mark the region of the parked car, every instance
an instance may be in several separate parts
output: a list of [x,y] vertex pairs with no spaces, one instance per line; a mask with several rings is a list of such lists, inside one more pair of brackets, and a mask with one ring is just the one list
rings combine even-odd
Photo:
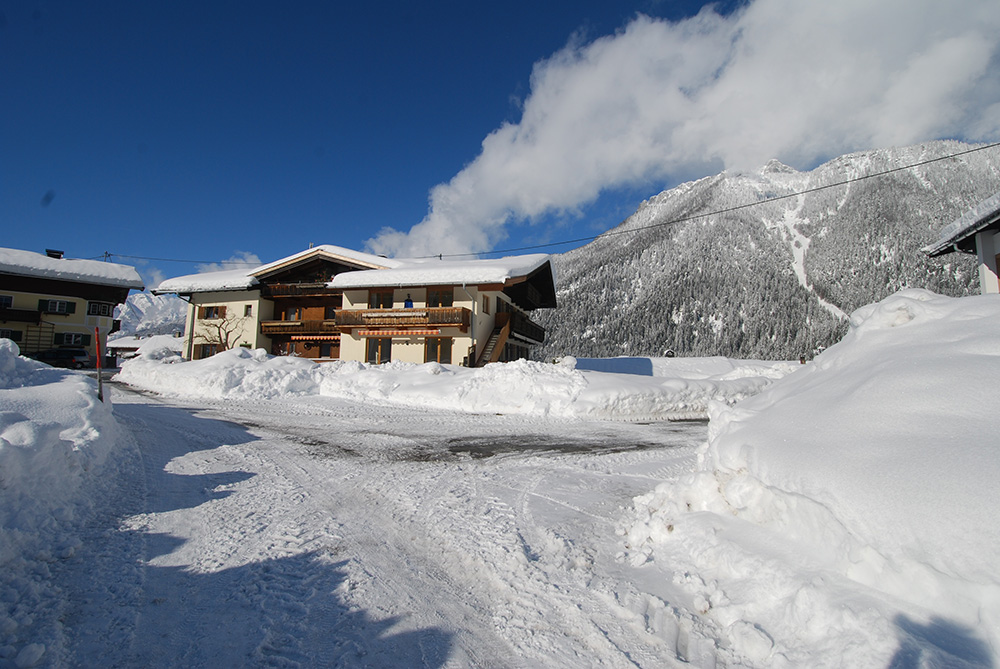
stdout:
[[51,349],[31,354],[30,357],[55,367],[59,367],[75,369],[88,368],[94,366],[91,357],[87,350],[80,348],[60,348],[56,349]]

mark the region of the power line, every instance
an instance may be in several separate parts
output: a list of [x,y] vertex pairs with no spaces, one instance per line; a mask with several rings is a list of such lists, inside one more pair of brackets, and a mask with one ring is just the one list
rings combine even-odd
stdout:
[[[596,235],[541,244],[524,246],[487,252],[489,254],[511,253],[593,241],[601,237],[608,237],[628,234],[668,226],[712,216],[722,215],[768,203],[778,201],[874,178],[934,163],[993,148],[1000,147],[1000,142],[976,147],[952,154],[929,159],[910,164],[856,177],[787,194],[769,197],[753,202],[661,222],[622,230],[612,230]],[[443,254],[425,257],[432,258],[477,256],[483,254],[469,253]]]
[[[465,257],[519,252],[594,241],[599,238],[624,235],[677,224],[708,217],[722,215],[772,202],[788,199],[815,192],[847,185],[926,165],[959,157],[980,151],[1000,147],[1000,141],[955,153],[928,159],[910,164],[810,188],[783,195],[768,197],[757,201],[647,225],[621,230],[610,230],[600,234],[540,244],[523,246],[480,253],[437,254],[420,258],[442,258]],[[149,257],[107,252],[93,259],[107,260],[112,257],[161,262],[176,262],[181,263],[231,265],[249,267],[253,265],[244,261],[214,261]]]
[[200,260],[178,259],[149,257],[106,252],[98,256],[91,259],[102,259],[107,260],[112,257],[153,261],[162,262],[173,262],[197,264],[236,265],[246,267],[253,267],[257,265],[243,261],[216,261]]

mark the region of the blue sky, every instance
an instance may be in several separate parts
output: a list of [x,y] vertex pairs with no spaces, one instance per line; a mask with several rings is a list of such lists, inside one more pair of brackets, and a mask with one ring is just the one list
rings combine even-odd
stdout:
[[993,141],[1000,133],[996,35],[1000,12],[994,1],[963,0],[939,10],[934,0],[829,3],[804,0],[759,0],[718,4],[710,11],[690,2],[337,3],[0,1],[0,214],[5,246],[34,250],[59,247],[72,257],[97,257],[107,251],[138,267],[149,280],[197,271],[197,265],[122,256],[219,262],[248,253],[266,262],[323,242],[395,255],[492,251],[596,234],[616,225],[643,199],[684,180],[728,169],[750,169],[775,156],[802,170],[845,151],[945,137]]

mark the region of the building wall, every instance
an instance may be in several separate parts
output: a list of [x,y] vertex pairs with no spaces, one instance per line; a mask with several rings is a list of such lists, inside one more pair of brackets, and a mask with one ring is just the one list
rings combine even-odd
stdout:
[[[464,358],[474,343],[477,332],[491,331],[492,325],[479,323],[482,319],[476,303],[479,299],[478,290],[474,287],[455,286],[453,293],[453,307],[467,307],[472,313],[472,325],[467,332],[462,332],[460,328],[441,328],[440,338],[452,338],[452,364],[462,364]],[[415,363],[424,363],[426,356],[426,336],[392,336],[391,360]],[[342,335],[340,353],[341,359],[365,362],[367,358],[367,337],[358,336],[357,329],[349,335]],[[427,287],[406,287],[393,289],[393,308],[404,308],[407,295],[412,300],[414,308],[427,307]],[[344,290],[343,309],[368,309],[369,290]]]
[[[127,295],[127,289],[110,288],[103,292],[98,288],[90,299],[48,292],[33,292],[0,287],[0,297],[10,298],[10,309],[34,312],[39,312],[39,300],[52,300],[60,303],[67,313],[43,311],[39,314],[40,324],[21,321],[0,321],[0,329],[17,343],[23,353],[30,353],[65,346],[85,348],[95,359],[99,342],[102,352],[106,350],[107,336],[115,324],[113,315],[122,293]],[[30,279],[21,279],[22,287],[30,283]],[[98,328],[99,340],[94,338],[95,328]],[[8,301],[3,298],[2,305]]]
[[[217,325],[223,320],[223,328],[232,332],[228,337],[229,349],[242,346],[255,349],[263,348],[269,351],[271,346],[270,338],[260,334],[260,321],[273,319],[273,303],[269,300],[261,299],[258,291],[231,291],[193,294],[189,303],[185,330],[184,359],[199,359],[199,346],[210,344],[219,344],[220,336]],[[225,318],[200,319],[198,315],[202,307],[226,307]],[[250,313],[246,316],[246,311],[249,306]]]

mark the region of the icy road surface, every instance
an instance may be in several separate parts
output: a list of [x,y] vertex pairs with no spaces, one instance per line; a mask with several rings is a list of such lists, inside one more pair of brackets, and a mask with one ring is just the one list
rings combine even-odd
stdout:
[[105,509],[96,509],[74,558],[63,561],[57,578],[71,605],[65,619],[67,664],[115,666],[388,666],[393,667],[674,666],[699,647],[697,625],[663,601],[676,601],[669,574],[630,566],[620,558],[631,499],[693,468],[694,450],[705,438],[705,423],[624,424],[423,411],[313,397],[302,400],[185,405],[113,388],[114,413],[134,441],[114,479],[103,480]]

